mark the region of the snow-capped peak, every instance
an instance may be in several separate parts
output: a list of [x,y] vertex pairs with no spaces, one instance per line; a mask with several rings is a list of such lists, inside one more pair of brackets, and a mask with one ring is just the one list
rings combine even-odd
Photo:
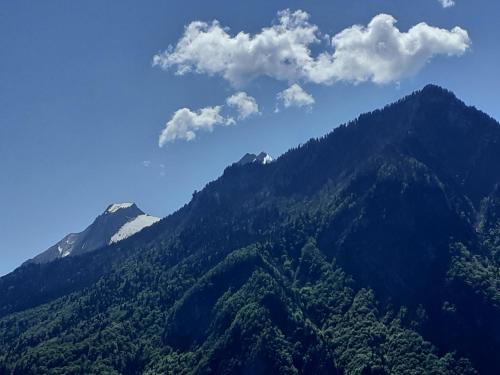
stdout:
[[106,213],[113,213],[121,209],[123,209],[131,207],[134,204],[132,203],[126,202],[128,203],[116,203],[111,205],[107,208]]
[[253,163],[267,164],[272,162],[273,158],[268,154],[264,152],[262,152],[258,154],[259,155],[249,153],[245,154],[238,162],[237,164],[242,165]]
[[273,160],[273,159],[269,154],[262,152],[257,156],[257,160],[261,162],[263,164],[267,164],[272,162]]
[[107,245],[120,241],[159,221],[160,219],[146,214],[133,203],[115,203],[109,205],[103,214],[99,215],[87,228],[80,232],[68,234],[60,241],[35,257],[27,262],[38,263],[47,263],[59,258],[79,255],[103,248]]

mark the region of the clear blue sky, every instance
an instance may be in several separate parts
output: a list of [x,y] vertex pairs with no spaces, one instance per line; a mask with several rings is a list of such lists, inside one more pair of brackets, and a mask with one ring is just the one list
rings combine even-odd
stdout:
[[[48,1],[5,0],[0,7],[0,203],[4,213],[0,216],[0,275],[10,271],[32,256],[48,247],[70,232],[82,230],[112,202],[133,201],[147,213],[163,217],[189,201],[193,191],[220,175],[224,168],[247,152],[266,151],[277,157],[289,148],[325,133],[362,112],[377,108],[429,83],[436,83],[452,90],[462,99],[499,119],[500,59],[498,17],[500,13],[500,2],[493,0],[455,0],[455,6],[443,8],[438,0],[248,1]],[[183,35],[185,26],[196,20],[210,21],[217,19],[232,37],[241,31],[253,34],[279,22],[277,12],[286,8],[308,12],[310,24],[317,25],[322,34],[334,35],[354,24],[367,25],[374,16],[385,12],[399,21],[395,26],[403,32],[421,22],[448,30],[458,25],[469,33],[470,46],[462,56],[437,55],[415,72],[382,84],[373,83],[373,78],[357,84],[344,80],[331,84],[315,84],[303,77],[296,82],[316,100],[310,109],[292,107],[274,112],[277,94],[293,82],[269,77],[260,77],[237,89],[219,74],[192,73],[179,76],[174,74],[178,66],[165,70],[152,66],[153,56],[176,44]],[[159,134],[178,108],[187,107],[193,110],[224,104],[226,98],[241,89],[257,100],[260,113],[230,126],[215,125],[213,132],[198,132],[193,141],[177,140],[158,147]],[[321,43],[311,46],[313,55],[319,53],[323,47]]]

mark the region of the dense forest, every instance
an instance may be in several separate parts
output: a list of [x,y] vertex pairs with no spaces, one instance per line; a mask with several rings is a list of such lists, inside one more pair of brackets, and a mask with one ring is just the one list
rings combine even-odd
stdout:
[[229,165],[221,177],[194,194],[191,201],[180,210],[125,241],[77,257],[60,259],[46,264],[26,264],[0,280],[0,374],[341,374],[345,375],[424,374],[478,374],[495,375],[500,373],[500,248],[500,125],[492,118],[457,99],[450,91],[431,85],[380,110],[368,113],[324,136],[292,149],[270,164]]

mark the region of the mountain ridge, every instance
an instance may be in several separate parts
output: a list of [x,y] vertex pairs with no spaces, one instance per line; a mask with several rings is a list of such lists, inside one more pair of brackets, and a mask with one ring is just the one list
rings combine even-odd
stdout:
[[[498,198],[500,125],[489,116],[463,103],[448,91],[434,86],[427,86],[393,104],[361,116],[325,136],[290,150],[269,164],[252,163],[228,165],[220,178],[207,184],[186,206],[136,235],[100,251],[43,265],[29,265],[0,280],[1,317],[0,322],[0,367],[34,373],[69,371],[76,366],[89,372],[132,373],[231,373],[448,374],[497,374],[499,369],[500,299],[498,288],[500,217]],[[46,295],[44,284],[56,268],[69,270],[51,285],[53,295]],[[71,275],[72,270],[84,265],[91,276]],[[32,298],[21,307],[19,290]],[[33,284],[25,283],[28,275],[39,275]],[[117,344],[113,350],[107,347],[108,341]]]

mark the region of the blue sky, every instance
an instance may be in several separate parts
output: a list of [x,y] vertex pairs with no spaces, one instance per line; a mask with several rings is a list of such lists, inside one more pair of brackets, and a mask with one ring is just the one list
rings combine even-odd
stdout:
[[[444,8],[438,0],[252,1],[40,1],[6,0],[0,7],[0,202],[4,214],[0,216],[0,274],[7,273],[35,254],[47,248],[68,233],[81,230],[112,202],[135,201],[145,212],[163,217],[186,203],[193,192],[221,174],[225,166],[239,159],[244,153],[265,150],[275,157],[312,137],[320,136],[361,113],[384,105],[429,83],[435,83],[453,90],[461,99],[500,119],[498,100],[500,53],[498,49],[500,2],[491,0],[456,0],[455,5]],[[313,28],[318,42],[309,44],[311,64],[290,62],[291,71],[283,72],[283,66],[258,65],[264,55],[246,51],[241,61],[232,59],[231,41],[238,32],[247,32],[250,41],[262,33],[262,28],[279,28],[284,9],[289,9],[290,32]],[[388,53],[355,69],[350,61],[365,52],[370,56],[372,41],[357,44],[352,33],[343,33],[334,49],[330,38],[356,24],[367,26],[374,17],[382,14],[391,15],[398,22],[391,26],[400,30],[401,40],[417,44],[418,53],[409,59]],[[217,54],[202,44],[177,45],[187,26],[196,20],[208,22],[203,32],[210,38],[216,31],[210,22],[217,20],[229,39],[216,40]],[[243,91],[259,108],[247,107],[247,117],[238,115],[238,99],[229,105],[226,98]],[[285,94],[281,94],[280,110],[276,113],[277,95],[294,84],[304,91],[288,97],[289,108],[285,108]],[[218,119],[199,118],[201,108],[217,108]],[[318,68],[317,57],[321,52],[332,59],[326,68]],[[163,146],[159,148],[159,137],[168,122],[171,127]],[[421,22],[440,29],[417,29],[407,35],[408,30]],[[453,30],[456,25],[467,32],[467,41]],[[375,42],[388,36],[374,27]],[[151,66],[155,55],[160,55],[163,66]],[[195,129],[193,140],[186,140],[186,129]],[[169,123],[179,108],[188,108],[174,121]],[[181,75],[175,73],[186,67],[192,71]],[[440,34],[438,42],[428,36]],[[219,54],[226,65],[218,65]]]

